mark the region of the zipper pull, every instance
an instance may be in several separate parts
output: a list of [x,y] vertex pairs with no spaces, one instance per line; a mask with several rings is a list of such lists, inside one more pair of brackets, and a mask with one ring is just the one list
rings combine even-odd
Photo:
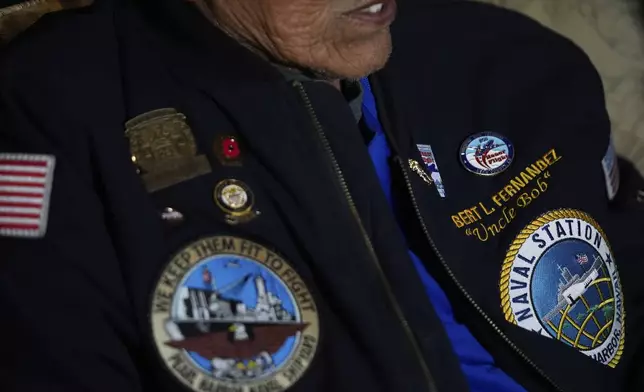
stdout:
[[421,177],[421,179],[430,185],[433,185],[434,181],[432,179],[425,171],[419,163],[419,162],[413,159],[408,159],[409,166],[411,170]]

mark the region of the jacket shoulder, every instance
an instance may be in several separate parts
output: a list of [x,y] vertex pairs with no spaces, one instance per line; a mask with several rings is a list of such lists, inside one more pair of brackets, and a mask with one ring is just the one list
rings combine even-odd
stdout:
[[[455,111],[484,114],[485,122],[481,127],[501,129],[513,123],[512,130],[531,131],[540,137],[572,144],[583,139],[588,146],[587,153],[593,156],[603,156],[609,143],[610,125],[606,111],[602,81],[596,69],[584,51],[568,39],[522,14],[487,4],[465,1],[434,0],[427,3],[416,0],[401,6],[400,17],[393,29],[394,49],[391,61],[386,70],[389,77],[399,85],[398,96],[409,96],[409,102],[435,100],[436,110],[451,114]],[[540,114],[540,121],[525,121],[536,113]],[[415,83],[411,84],[409,75],[413,75]]]
[[585,53],[571,41],[541,24],[537,21],[519,12],[480,2],[461,0],[412,0],[401,7],[394,31],[395,39],[399,42],[416,40],[417,45],[422,42],[435,47],[443,47],[448,46],[454,51],[481,49],[492,50],[500,54],[506,48],[519,46],[555,50],[566,50],[575,55],[580,55],[587,60]]
[[63,11],[45,15],[32,26],[5,46],[0,48],[0,88],[3,98],[25,98],[34,103],[44,104],[43,99],[47,99],[49,104],[66,102],[68,98],[82,96],[102,88],[98,84],[118,76],[118,47],[112,13],[109,8],[102,6],[92,6],[83,9]]
[[119,50],[112,14],[109,10],[91,8],[69,11],[46,15],[30,28],[0,49],[0,144],[10,143],[16,151],[27,152],[45,151],[73,164],[89,182],[91,177],[90,156],[99,137],[108,132],[121,132],[123,125],[123,91],[120,70]]
[[84,9],[64,11],[46,15],[26,31],[0,49],[0,117],[12,119],[13,125],[0,130],[0,136],[25,139],[24,145],[28,147],[27,129],[66,144],[74,144],[89,137],[88,131],[101,126],[120,124],[123,98],[120,72],[118,43],[112,10],[97,5]]

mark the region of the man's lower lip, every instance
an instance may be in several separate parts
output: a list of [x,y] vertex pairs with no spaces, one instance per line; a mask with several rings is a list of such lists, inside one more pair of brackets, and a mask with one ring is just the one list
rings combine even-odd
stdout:
[[360,20],[360,21],[376,25],[387,25],[393,22],[395,18],[396,14],[396,4],[395,0],[382,0],[383,8],[380,12],[376,13],[370,13],[365,10],[358,11],[354,11],[346,14],[345,15],[353,19]]

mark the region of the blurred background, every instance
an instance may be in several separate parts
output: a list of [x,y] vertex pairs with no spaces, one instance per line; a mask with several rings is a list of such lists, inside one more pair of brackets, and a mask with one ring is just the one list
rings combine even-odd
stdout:
[[606,94],[607,106],[612,121],[615,144],[619,154],[627,158],[639,169],[640,173],[644,173],[644,0],[478,0],[516,10],[528,15],[570,39],[585,50],[602,76]]

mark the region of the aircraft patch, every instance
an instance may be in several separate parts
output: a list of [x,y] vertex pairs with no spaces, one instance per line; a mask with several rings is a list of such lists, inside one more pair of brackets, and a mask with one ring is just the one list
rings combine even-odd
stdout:
[[483,132],[471,136],[462,143],[460,150],[460,156],[461,162],[466,169],[471,172],[483,176],[493,176],[501,173],[507,169],[511,164],[514,158],[514,146],[508,139],[499,134],[491,132]]

